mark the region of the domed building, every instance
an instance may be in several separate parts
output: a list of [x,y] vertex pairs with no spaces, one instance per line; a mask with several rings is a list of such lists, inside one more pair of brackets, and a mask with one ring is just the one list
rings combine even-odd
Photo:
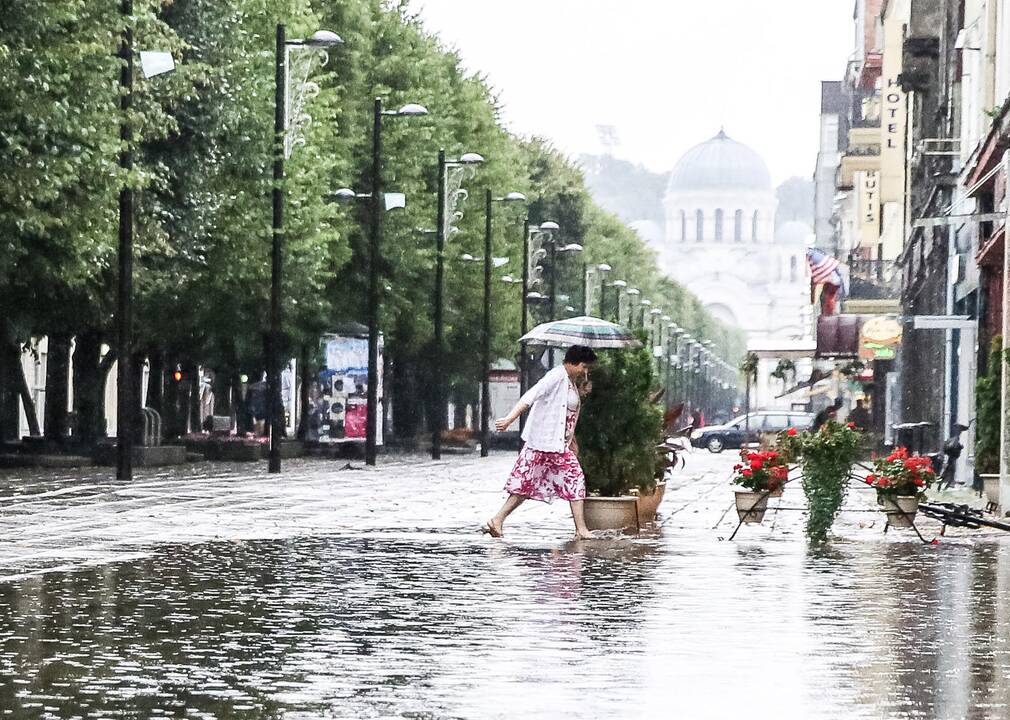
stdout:
[[805,335],[804,308],[809,306],[804,252],[811,230],[801,222],[785,223],[775,232],[776,198],[768,168],[758,153],[720,131],[715,137],[690,149],[677,163],[670,176],[664,200],[666,228],[664,241],[655,247],[663,270],[699,297],[711,313],[726,324],[744,329],[749,338],[798,337]]

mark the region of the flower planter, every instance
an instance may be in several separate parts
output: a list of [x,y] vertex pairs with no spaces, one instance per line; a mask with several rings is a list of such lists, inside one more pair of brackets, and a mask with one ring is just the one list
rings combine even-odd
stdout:
[[890,496],[878,500],[882,510],[886,515],[888,525],[892,527],[911,527],[916,516],[919,501],[917,496]]
[[1000,483],[1000,475],[998,474],[980,474],[983,484],[983,492],[988,502],[992,504],[998,505],[1000,501],[1000,493],[999,489]]
[[639,527],[638,497],[630,496],[620,497],[587,497],[584,503],[584,514],[587,527],[591,530],[620,530],[626,532],[638,533]]
[[649,495],[637,495],[637,501],[638,523],[640,527],[647,525],[654,522],[658,508],[664,497],[667,483],[666,481],[660,481]]
[[[212,443],[213,453],[216,457],[214,458],[222,461],[245,462],[249,462],[262,460],[265,456],[267,446],[259,443],[251,443],[235,442],[230,442]],[[211,453],[208,451],[208,459],[212,459],[210,457]]]
[[750,524],[762,522],[767,508],[768,494],[764,492],[754,492],[747,490],[736,490],[735,493],[737,514],[740,520],[745,523]]

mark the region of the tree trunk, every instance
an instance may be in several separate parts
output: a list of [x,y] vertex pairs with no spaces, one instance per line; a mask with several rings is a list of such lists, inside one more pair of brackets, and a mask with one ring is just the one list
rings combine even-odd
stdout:
[[134,403],[128,414],[135,444],[140,445],[144,443],[144,429],[141,408],[146,406],[146,398],[142,395],[144,369],[146,358],[146,352],[138,351],[132,354],[130,371],[131,393]]
[[67,334],[49,335],[46,381],[46,395],[44,429],[46,440],[61,443],[66,439],[68,429],[67,424],[68,390],[70,339]]
[[167,382],[163,404],[163,423],[165,430],[165,437],[178,437],[184,434],[184,424],[181,420],[182,416],[180,409],[180,382],[176,380],[174,376],[177,366],[177,358],[173,355],[166,355]]
[[301,356],[299,364],[300,375],[299,398],[299,420],[297,428],[297,439],[303,441],[307,437],[310,416],[309,397],[309,390],[313,375],[310,365],[310,349],[308,345],[302,345]]
[[73,358],[73,377],[74,411],[76,418],[72,432],[75,444],[90,446],[106,434],[103,411],[104,397],[104,373],[100,371],[101,336],[97,330],[89,329],[76,336]]
[[188,413],[188,432],[198,432],[202,429],[201,406],[200,389],[201,391],[201,381],[198,366],[194,364],[190,364],[185,367],[184,372],[188,379],[189,400],[187,405]]
[[150,363],[150,367],[147,400],[147,406],[162,414],[164,410],[165,359],[165,354],[160,350],[154,349],[149,353]]
[[0,351],[0,442],[12,442],[18,439],[19,424],[18,411],[18,396],[13,378],[10,355],[4,351]]
[[16,373],[14,381],[17,385],[18,391],[26,416],[29,428],[29,434],[33,437],[40,437],[42,433],[39,423],[36,408],[27,379],[24,374],[24,370],[21,360],[21,350],[18,344],[13,345],[14,372]]

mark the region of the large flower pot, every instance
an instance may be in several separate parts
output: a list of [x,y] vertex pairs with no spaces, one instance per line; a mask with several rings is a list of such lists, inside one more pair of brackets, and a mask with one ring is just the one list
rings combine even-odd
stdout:
[[999,489],[1000,483],[1000,475],[998,474],[980,474],[983,484],[983,492],[988,502],[992,504],[998,505],[1000,501],[1000,493]]
[[736,490],[735,492],[737,513],[739,518],[742,522],[750,524],[755,523],[761,523],[767,509],[768,494],[764,492],[754,492],[747,490]]
[[880,499],[880,504],[887,517],[888,525],[892,527],[911,527],[916,516],[919,501],[917,496],[888,496]]
[[667,483],[666,481],[659,482],[651,493],[644,495],[639,494],[637,497],[637,502],[638,522],[640,527],[652,523],[655,519],[658,508],[664,497]]
[[638,498],[630,495],[620,497],[587,497],[584,503],[584,514],[587,527],[591,530],[616,530],[637,533],[639,528]]

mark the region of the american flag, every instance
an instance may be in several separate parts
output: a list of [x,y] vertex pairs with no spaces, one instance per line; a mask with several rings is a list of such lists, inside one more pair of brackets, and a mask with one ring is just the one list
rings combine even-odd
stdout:
[[815,248],[811,248],[806,251],[807,261],[810,269],[812,285],[827,284],[841,287],[844,281],[839,270],[840,264],[838,260]]

